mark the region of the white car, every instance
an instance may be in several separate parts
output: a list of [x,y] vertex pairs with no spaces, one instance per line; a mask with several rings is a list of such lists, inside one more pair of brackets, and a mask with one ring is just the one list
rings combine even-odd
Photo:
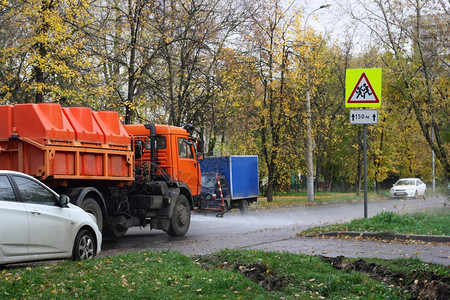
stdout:
[[420,179],[416,178],[405,178],[403,179],[399,179],[393,186],[390,190],[390,197],[411,197],[416,198],[421,197],[426,198],[426,184],[421,181]]
[[54,259],[71,258],[75,260],[92,259],[101,249],[102,235],[98,228],[93,215],[87,213],[80,208],[69,203],[69,198],[64,195],[59,195],[42,183],[32,177],[22,173],[11,171],[0,171],[0,265],[21,262]]

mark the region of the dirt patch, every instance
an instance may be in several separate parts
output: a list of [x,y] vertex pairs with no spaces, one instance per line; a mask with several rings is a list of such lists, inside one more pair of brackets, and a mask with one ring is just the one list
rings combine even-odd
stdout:
[[329,263],[338,270],[349,271],[356,271],[363,272],[375,279],[392,284],[413,294],[415,299],[429,299],[446,300],[450,294],[450,278],[445,276],[436,275],[435,273],[424,270],[418,271],[408,274],[401,272],[396,272],[390,271],[388,267],[369,262],[362,259],[356,260],[349,260],[342,256],[332,257],[318,256],[324,261]]
[[279,291],[287,284],[290,280],[295,279],[294,276],[281,276],[274,273],[270,270],[264,265],[259,263],[244,265],[239,264],[235,264],[231,266],[232,269],[243,274],[251,280],[256,282],[264,288],[265,290],[270,291],[274,290]]
[[[222,264],[218,266],[219,268],[231,270],[244,274],[248,278],[253,281],[259,284],[263,288],[268,291],[280,291],[283,287],[287,285],[294,280],[295,280],[295,276],[284,276],[276,274],[265,265],[261,263],[246,264],[235,263],[231,264]],[[203,262],[201,265],[205,270],[209,270],[213,264],[210,258],[206,256],[201,258]]]

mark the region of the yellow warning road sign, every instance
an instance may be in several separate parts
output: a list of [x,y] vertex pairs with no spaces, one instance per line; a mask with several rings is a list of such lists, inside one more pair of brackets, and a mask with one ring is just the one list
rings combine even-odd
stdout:
[[346,69],[346,96],[345,107],[381,107],[381,93],[382,71],[378,68],[374,68],[372,69]]

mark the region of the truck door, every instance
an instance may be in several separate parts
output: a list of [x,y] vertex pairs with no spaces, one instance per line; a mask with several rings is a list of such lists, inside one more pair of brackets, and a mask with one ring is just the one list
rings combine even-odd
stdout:
[[199,164],[195,157],[193,146],[192,142],[184,138],[178,138],[178,161],[179,159],[178,168],[178,179],[188,185],[193,195],[198,195],[200,192],[200,181]]

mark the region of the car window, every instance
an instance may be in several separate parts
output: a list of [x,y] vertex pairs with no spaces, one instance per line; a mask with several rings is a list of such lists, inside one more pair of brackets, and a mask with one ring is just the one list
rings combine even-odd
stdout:
[[13,176],[21,195],[22,201],[29,203],[41,204],[50,205],[55,205],[56,203],[54,194],[44,187],[36,182],[24,177],[18,176]]
[[157,149],[166,149],[166,137],[157,137]]
[[1,177],[0,175],[0,201],[15,201],[16,199],[11,185],[7,177],[7,176],[2,175]]

